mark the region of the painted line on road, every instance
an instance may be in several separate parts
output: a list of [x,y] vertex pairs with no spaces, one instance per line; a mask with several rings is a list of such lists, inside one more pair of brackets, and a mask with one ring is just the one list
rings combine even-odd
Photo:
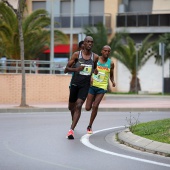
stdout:
[[15,154],[19,156],[24,157],[28,159],[33,159],[31,160],[37,161],[51,165],[55,166],[69,169],[74,170],[84,170],[82,169],[77,168],[70,166],[68,166],[64,164],[60,164],[55,162],[56,163],[52,162],[38,158],[31,156],[28,155],[20,152],[16,151],[9,146],[8,142],[6,142],[4,141],[3,143],[6,148],[6,149]]
[[[113,152],[108,151],[95,146],[96,145],[91,144],[89,140],[90,135],[91,136],[90,134],[85,134],[87,135],[82,136],[80,140],[84,145],[92,149],[108,154],[115,156],[121,157],[124,158],[138,161],[148,163],[157,165],[161,166],[170,167],[170,164],[161,163],[157,162],[144,159],[142,159],[126,155],[120,154]],[[117,129],[122,128],[124,128],[124,126],[120,126],[118,127],[114,127],[100,130],[93,132],[93,134],[92,135],[97,133],[109,130]]]

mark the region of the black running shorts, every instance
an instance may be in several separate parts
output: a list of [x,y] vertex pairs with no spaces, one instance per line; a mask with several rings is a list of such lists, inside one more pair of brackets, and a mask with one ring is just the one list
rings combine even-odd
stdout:
[[77,101],[77,99],[81,99],[81,100],[85,101],[87,97],[90,85],[84,84],[86,85],[75,85],[71,84],[70,91],[69,102],[73,103]]

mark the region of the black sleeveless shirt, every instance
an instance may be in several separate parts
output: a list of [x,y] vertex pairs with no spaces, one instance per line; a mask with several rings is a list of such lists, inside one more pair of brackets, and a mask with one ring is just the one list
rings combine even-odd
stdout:
[[82,55],[82,51],[80,51],[79,54],[78,61],[76,62],[74,67],[76,68],[80,66],[81,65],[85,66],[83,71],[76,72],[75,71],[73,76],[72,79],[71,84],[76,85],[90,85],[90,83],[91,75],[94,70],[94,55],[91,51],[91,56],[89,60],[85,60]]

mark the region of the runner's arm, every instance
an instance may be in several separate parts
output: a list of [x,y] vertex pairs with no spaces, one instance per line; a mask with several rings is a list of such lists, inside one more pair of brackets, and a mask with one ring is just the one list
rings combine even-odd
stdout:
[[97,65],[97,64],[99,57],[97,54],[94,54],[94,74],[98,75],[96,74],[98,74]]
[[84,66],[82,66],[75,68],[71,67],[76,63],[76,61],[78,58],[78,52],[75,52],[72,56],[71,58],[68,62],[64,71],[64,73],[71,72],[75,72],[82,71],[84,68]]
[[114,81],[114,63],[112,61],[111,63],[110,76],[110,81],[112,82],[112,86],[115,87],[116,85]]

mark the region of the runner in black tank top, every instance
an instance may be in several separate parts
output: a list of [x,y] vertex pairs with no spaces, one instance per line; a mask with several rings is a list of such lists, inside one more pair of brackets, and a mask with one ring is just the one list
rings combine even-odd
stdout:
[[[73,122],[73,118],[75,109],[75,103],[69,102],[68,103],[68,108],[70,111],[72,120]],[[84,49],[84,41],[80,41],[78,45],[78,51],[80,51]],[[71,86],[71,81],[70,80],[69,91]],[[74,63],[72,67],[73,67],[74,69],[75,65]],[[72,76],[73,78],[74,73],[73,71]],[[79,57],[77,58],[80,58],[80,54],[79,52]],[[78,60],[78,59],[74,62],[76,63]],[[72,81],[72,78],[71,79]]]
[[94,68],[94,55],[91,51],[91,56],[89,60],[85,60],[82,55],[82,51],[83,53],[82,49],[79,53],[79,57],[78,60],[75,65],[76,68],[83,65],[84,66],[85,66],[84,70],[79,72],[75,72],[72,79],[71,84],[78,85],[83,85],[81,84],[86,85],[84,84],[88,85],[89,85],[91,77],[92,72],[93,74]]
[[[71,83],[69,101],[71,103],[75,103],[75,111],[73,117],[73,121],[71,125],[71,127],[67,135],[67,138],[70,139],[74,139],[74,129],[80,117],[81,113],[82,106],[84,102],[86,99],[90,85],[91,76],[94,71],[96,68],[98,59],[98,55],[91,52],[91,49],[93,45],[93,38],[89,36],[87,36],[84,40],[84,50],[80,51],[80,54],[79,52],[75,52],[72,56],[68,63],[66,67],[65,72],[74,72],[74,74]],[[74,61],[78,60],[75,65],[75,68],[72,68],[72,65],[76,62]]]

